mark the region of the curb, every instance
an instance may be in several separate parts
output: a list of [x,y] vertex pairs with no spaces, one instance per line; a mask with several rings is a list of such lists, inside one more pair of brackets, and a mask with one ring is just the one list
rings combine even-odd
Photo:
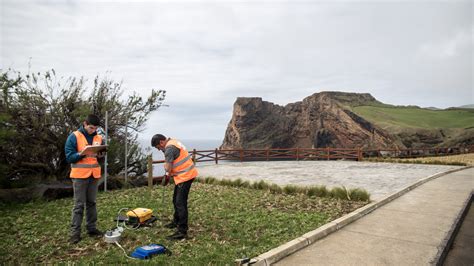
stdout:
[[454,222],[443,241],[438,248],[438,252],[435,258],[431,263],[434,265],[439,266],[443,265],[450,250],[453,245],[455,239],[469,210],[471,205],[474,200],[474,191],[472,191],[470,195],[463,204],[461,211],[458,214]]
[[389,195],[376,202],[371,203],[360,208],[346,215],[328,223],[295,239],[259,255],[252,259],[252,265],[261,266],[265,266],[270,265],[295,252],[319,240],[353,222],[380,207],[399,197],[413,189],[431,180],[451,173],[468,169],[474,166],[468,166],[435,174],[419,180],[397,192]]

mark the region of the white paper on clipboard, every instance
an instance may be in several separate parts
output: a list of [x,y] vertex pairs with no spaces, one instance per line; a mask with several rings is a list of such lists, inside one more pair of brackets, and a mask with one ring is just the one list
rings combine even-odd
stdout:
[[82,155],[94,155],[100,152],[105,151],[106,151],[108,146],[106,145],[93,145],[91,146],[86,146],[84,150],[79,154]]

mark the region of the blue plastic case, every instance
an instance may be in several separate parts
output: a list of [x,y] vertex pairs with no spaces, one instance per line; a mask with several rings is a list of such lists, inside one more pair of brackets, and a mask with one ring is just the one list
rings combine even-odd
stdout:
[[136,258],[141,259],[148,259],[157,254],[162,254],[166,252],[166,248],[164,246],[157,244],[151,244],[149,245],[136,248],[134,252],[130,256]]

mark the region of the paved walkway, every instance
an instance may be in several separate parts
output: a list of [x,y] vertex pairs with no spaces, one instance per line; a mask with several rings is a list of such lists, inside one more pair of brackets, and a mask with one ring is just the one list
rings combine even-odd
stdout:
[[457,217],[463,205],[470,196],[474,188],[474,169],[470,168],[439,177],[418,187],[326,237],[277,262],[276,265],[427,265],[435,262],[438,251]]
[[455,238],[452,248],[447,255],[444,265],[449,266],[458,266],[463,265],[470,266],[474,265],[474,206],[471,202],[469,210],[460,227],[460,229]]

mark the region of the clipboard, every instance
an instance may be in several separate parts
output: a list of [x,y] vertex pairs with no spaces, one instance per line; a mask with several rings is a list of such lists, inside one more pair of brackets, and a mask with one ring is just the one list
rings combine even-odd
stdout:
[[108,146],[109,145],[88,145],[90,146],[86,146],[84,150],[79,154],[81,155],[95,155],[100,152],[106,151]]

